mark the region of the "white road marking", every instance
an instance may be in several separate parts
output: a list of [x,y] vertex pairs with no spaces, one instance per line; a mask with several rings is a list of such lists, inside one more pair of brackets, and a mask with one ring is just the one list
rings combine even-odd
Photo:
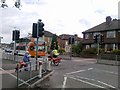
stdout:
[[[1,70],[5,72],[16,79],[18,78],[14,75],[1,68],[0,69]],[[24,83],[29,86],[30,85],[23,80],[19,78],[18,79],[18,80]]]
[[82,72],[89,70],[92,70],[94,68],[89,68],[86,70],[81,70],[68,73],[65,73],[68,75],[77,73]]
[[94,68],[90,68],[87,70],[92,70]]
[[85,70],[80,70],[78,71],[71,72],[69,73],[65,73],[68,75],[77,73],[87,71]]
[[118,74],[118,73],[110,71],[105,70],[95,69],[103,72],[105,72],[111,74],[119,75]]
[[64,76],[64,79],[62,88],[65,88],[67,80],[67,76]]
[[99,83],[103,84],[112,88],[117,88],[109,84],[102,82],[98,80]]
[[95,84],[89,82],[79,79],[72,77],[69,76],[68,78],[70,78],[84,83],[97,87],[101,88],[105,88],[105,87]]
[[95,81],[107,86],[111,87],[112,88],[117,88],[107,83],[97,80],[84,77],[75,76],[78,78],[85,79],[91,81],[89,80],[94,81]]
[[15,69],[11,70],[2,71],[1,69],[0,74],[6,74],[6,72],[13,73],[15,72]]

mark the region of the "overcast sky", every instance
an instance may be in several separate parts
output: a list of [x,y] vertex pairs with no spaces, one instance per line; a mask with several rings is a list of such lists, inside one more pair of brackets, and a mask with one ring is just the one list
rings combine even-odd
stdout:
[[0,36],[3,36],[2,43],[11,43],[12,41],[12,31],[14,30],[14,26],[15,27],[20,30],[20,37],[28,36],[26,35],[30,32],[32,32],[32,24],[37,22],[39,20],[37,19],[42,19],[42,21],[45,25],[45,30],[49,31],[58,35],[63,34],[78,34],[79,37],[82,37],[82,32],[86,30],[104,22],[105,22],[105,20],[106,16],[110,16],[114,19],[118,19],[118,4],[119,0],[21,0],[21,4],[22,4],[21,10],[18,9],[14,7],[14,1],[16,0],[6,0],[6,2],[8,6],[8,8],[0,8],[0,24],[1,22],[0,29]]

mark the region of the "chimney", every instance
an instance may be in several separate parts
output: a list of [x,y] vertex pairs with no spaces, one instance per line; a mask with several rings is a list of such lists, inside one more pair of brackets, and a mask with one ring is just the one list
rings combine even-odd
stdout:
[[107,16],[106,19],[106,24],[109,25],[110,25],[112,20],[111,16]]
[[76,37],[79,35],[75,34],[73,35]]

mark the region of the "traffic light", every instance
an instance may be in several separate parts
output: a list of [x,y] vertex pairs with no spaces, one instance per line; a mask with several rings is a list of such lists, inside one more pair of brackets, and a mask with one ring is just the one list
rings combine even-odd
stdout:
[[102,34],[100,37],[100,43],[103,44],[104,40],[104,36]]
[[69,44],[74,44],[74,41],[75,43],[74,37],[69,37],[68,45]]
[[75,40],[74,41],[74,37],[72,37],[72,44],[74,44]]
[[12,40],[15,41],[19,40],[20,35],[20,31],[19,30],[15,30],[13,31]]
[[20,35],[20,31],[16,30],[16,33],[15,40],[19,40]]
[[13,41],[15,41],[15,31],[13,31],[12,38]]
[[44,23],[40,21],[42,20],[40,18],[38,21],[38,36],[41,37],[44,35],[44,29],[43,26],[44,28]]
[[33,38],[37,38],[37,23],[33,23],[32,30],[32,36]]
[[94,38],[94,43],[98,43],[98,35],[95,35]]
[[71,44],[71,37],[69,37],[68,45],[69,44]]

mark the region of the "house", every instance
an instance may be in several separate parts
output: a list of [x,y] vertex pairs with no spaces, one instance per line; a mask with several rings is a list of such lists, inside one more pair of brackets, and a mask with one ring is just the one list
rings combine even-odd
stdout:
[[106,21],[98,25],[83,32],[82,31],[83,35],[83,42],[82,42],[84,50],[85,49],[95,47],[96,45],[94,42],[94,37],[97,35],[103,35],[104,39],[102,44],[100,44],[100,47],[104,49],[106,51],[104,52],[113,50],[118,49],[116,50],[120,49],[120,27],[119,23],[120,25],[120,21],[119,19],[115,19],[111,20],[113,19],[109,16],[107,16],[106,19]]
[[45,30],[44,33],[44,39],[46,43],[48,48],[46,49],[49,50],[50,50],[52,39],[53,35],[54,34],[50,32]]
[[66,52],[71,52],[71,44],[69,43],[69,39],[70,37],[75,39],[74,40],[73,42],[75,46],[76,45],[83,40],[76,35],[78,34],[72,35],[67,34],[63,34],[58,36],[60,37],[58,38],[61,38],[61,43],[59,44],[61,48],[62,47]]

